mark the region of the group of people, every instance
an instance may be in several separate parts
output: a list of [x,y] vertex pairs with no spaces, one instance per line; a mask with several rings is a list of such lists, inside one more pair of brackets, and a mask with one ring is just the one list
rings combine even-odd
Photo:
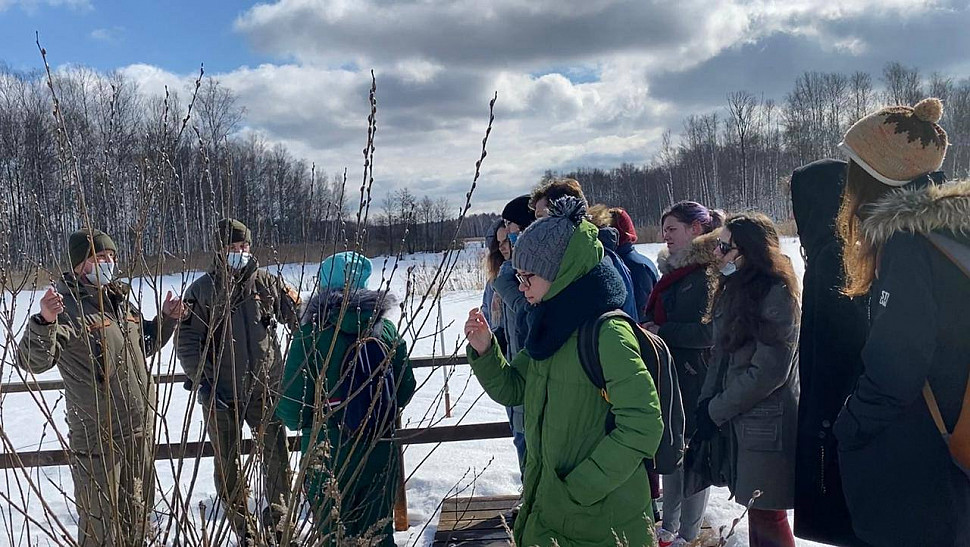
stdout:
[[[203,409],[205,430],[214,450],[214,483],[230,526],[242,546],[296,544],[298,523],[283,518],[296,513],[286,427],[301,432],[301,453],[313,463],[300,466],[301,482],[314,521],[313,544],[342,545],[351,538],[370,538],[370,544],[394,545],[390,517],[401,474],[398,451],[392,437],[395,417],[408,402],[416,387],[404,343],[386,314],[393,303],[389,294],[366,289],[372,268],[369,259],[355,252],[336,253],[321,262],[315,295],[303,306],[297,291],[259,266],[251,248],[252,232],[237,219],[219,221],[212,267],[190,285],[180,300],[168,293],[155,320],[146,320],[130,297],[130,286],[117,278],[115,267],[118,250],[110,236],[97,229],[79,229],[67,240],[71,269],[40,298],[40,312],[31,317],[19,346],[18,366],[37,374],[57,366],[64,381],[74,495],[78,514],[78,543],[83,546],[139,546],[153,536],[155,422],[160,413],[150,359],[175,335],[175,351],[188,379],[184,384]],[[259,516],[249,513],[248,465],[242,453],[244,424],[249,425],[259,458],[264,505]],[[277,332],[277,325],[285,325],[293,335],[285,363]]]
[[[589,206],[578,181],[559,178],[509,202],[487,239],[488,284],[481,307],[471,310],[465,325],[469,363],[489,397],[508,408],[522,475],[522,502],[513,522],[517,545],[692,545],[698,541],[712,485],[727,486],[736,502],[747,508],[751,547],[791,547],[796,536],[839,546],[970,546],[970,387],[970,340],[965,312],[970,303],[970,182],[947,182],[940,169],[948,146],[939,99],[927,99],[916,105],[882,108],[853,124],[840,144],[849,161],[822,160],[797,169],[791,178],[792,203],[806,267],[802,284],[781,248],[778,230],[769,217],[755,212],[726,215],[689,200],[675,204],[662,214],[663,248],[655,265],[633,248],[638,236],[630,217],[621,207]],[[674,364],[684,420],[675,420],[676,405],[662,405],[661,354],[643,349],[642,337],[621,314],[596,324],[605,389],[594,386],[584,354],[583,327],[618,309],[664,343]],[[649,461],[680,423],[687,442],[682,465],[656,479]],[[662,515],[652,502],[662,492]]]
[[[801,284],[771,219],[756,212],[727,215],[690,200],[674,204],[662,214],[663,249],[655,262],[636,250],[636,225],[624,208],[588,204],[578,180],[557,178],[509,202],[487,236],[487,284],[481,307],[471,310],[464,327],[470,366],[489,397],[507,408],[522,481],[522,499],[512,524],[516,545],[690,545],[698,540],[712,485],[726,486],[747,512],[751,547],[791,547],[796,536],[840,546],[970,545],[970,476],[958,424],[970,424],[970,344],[965,313],[970,297],[970,183],[948,183],[939,171],[948,145],[939,100],[927,99],[915,106],[880,109],[851,126],[841,145],[849,161],[823,160],[798,169],[792,176],[792,203],[807,268]],[[155,425],[160,412],[150,362],[172,336],[191,396],[203,407],[205,429],[215,453],[214,482],[231,527],[242,545],[312,540],[312,544],[394,544],[390,517],[402,471],[393,436],[396,419],[417,388],[403,341],[387,314],[393,303],[386,291],[367,290],[372,263],[356,252],[336,253],[320,263],[315,294],[306,302],[279,278],[258,267],[250,230],[236,219],[219,221],[212,267],[177,298],[167,294],[154,321],[145,319],[115,270],[117,247],[107,234],[89,227],[72,234],[67,243],[71,269],[44,295],[19,344],[18,366],[38,374],[57,366],[64,381],[80,545],[139,545],[153,527]],[[302,432],[297,482],[310,506],[314,535],[298,540],[285,516],[296,514],[286,428]],[[249,490],[242,456],[243,424],[249,425],[260,459],[264,505],[256,516],[248,510]],[[658,476],[657,449],[686,438],[683,461]],[[294,335],[284,361],[277,330],[282,324]],[[663,361],[676,373],[661,379]],[[594,324],[592,358],[586,339]],[[794,531],[786,514],[794,507]]]

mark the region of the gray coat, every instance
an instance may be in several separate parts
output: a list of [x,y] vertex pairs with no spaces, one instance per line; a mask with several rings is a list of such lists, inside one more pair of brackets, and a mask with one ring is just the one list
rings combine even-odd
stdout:
[[714,310],[714,331],[715,349],[701,394],[702,399],[712,398],[708,411],[713,421],[721,427],[729,427],[736,441],[730,490],[739,504],[746,505],[755,490],[763,492],[755,503],[754,508],[781,510],[793,507],[798,388],[797,357],[799,315],[791,304],[786,286],[778,284],[769,291],[762,306],[763,320],[776,324],[782,334],[780,343],[772,345],[752,340],[730,354],[717,346],[727,322],[721,309]]

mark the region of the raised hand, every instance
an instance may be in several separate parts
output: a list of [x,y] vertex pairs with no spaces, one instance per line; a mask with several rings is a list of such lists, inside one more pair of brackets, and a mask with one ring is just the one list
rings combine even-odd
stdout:
[[491,330],[485,317],[479,308],[475,308],[469,311],[468,318],[465,324],[464,331],[470,345],[480,354],[486,353],[491,347],[493,336]]
[[173,293],[168,291],[165,300],[162,305],[162,312],[164,316],[181,321],[189,311],[187,307],[180,298],[173,298]]
[[64,311],[65,307],[62,295],[55,291],[51,286],[42,297],[40,301],[40,313],[42,317],[47,323],[51,323],[55,322],[58,315]]

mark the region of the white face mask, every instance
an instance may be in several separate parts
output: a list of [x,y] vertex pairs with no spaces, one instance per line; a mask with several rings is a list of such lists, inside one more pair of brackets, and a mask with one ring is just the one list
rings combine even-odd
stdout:
[[735,262],[736,261],[732,261],[727,263],[720,268],[720,273],[726,277],[730,276],[737,272],[737,266]]
[[251,256],[250,252],[229,252],[227,255],[227,264],[230,268],[238,270],[244,268],[250,260]]
[[95,284],[105,285],[111,282],[114,276],[115,264],[112,262],[96,262],[91,272],[84,274],[90,283]]

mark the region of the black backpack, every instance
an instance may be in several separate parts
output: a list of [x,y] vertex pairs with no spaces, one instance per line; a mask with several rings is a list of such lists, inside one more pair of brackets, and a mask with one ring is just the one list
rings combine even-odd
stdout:
[[[606,385],[599,353],[599,333],[604,322],[613,319],[619,319],[629,324],[637,338],[641,357],[651,375],[659,396],[664,427],[663,436],[654,458],[644,460],[647,470],[669,475],[682,465],[685,449],[684,434],[685,418],[677,372],[669,349],[660,337],[643,329],[635,320],[621,310],[614,310],[603,314],[596,319],[581,325],[578,334],[578,347],[580,362],[586,375],[607,401]],[[615,415],[610,411],[606,420],[606,433],[611,432],[615,427]]]
[[398,410],[394,373],[389,349],[385,342],[374,336],[357,338],[348,348],[342,361],[341,382],[345,387],[343,402],[343,424],[347,433],[354,435],[377,433],[382,436],[394,426]]

